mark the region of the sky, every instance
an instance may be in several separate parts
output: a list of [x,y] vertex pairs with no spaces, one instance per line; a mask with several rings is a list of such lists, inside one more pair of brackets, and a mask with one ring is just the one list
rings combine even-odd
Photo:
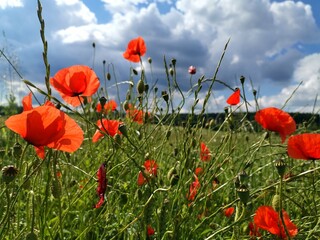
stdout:
[[[320,90],[320,0],[292,0],[281,1],[267,0],[203,0],[199,1],[185,0],[42,0],[43,16],[45,23],[45,33],[48,44],[48,56],[52,77],[59,69],[78,64],[91,66],[100,78],[102,86],[108,86],[109,97],[119,102],[124,99],[130,77],[130,67],[140,69],[139,64],[129,62],[122,57],[129,41],[139,36],[143,37],[147,46],[147,54],[142,57],[148,83],[157,85],[159,97],[162,91],[168,88],[164,70],[164,56],[168,62],[174,57],[177,61],[177,82],[187,97],[183,112],[189,112],[194,101],[194,96],[188,92],[190,85],[189,65],[197,67],[197,73],[191,77],[194,84],[201,75],[211,79],[214,73],[226,42],[231,39],[218,73],[217,78],[234,88],[241,87],[239,80],[240,76],[246,76],[245,89],[247,98],[251,106],[249,111],[255,111],[252,89],[257,90],[259,107],[278,107],[290,112],[320,112],[318,97]],[[24,78],[44,89],[45,70],[42,58],[43,48],[39,32],[40,26],[37,16],[37,0],[0,0],[0,48],[11,60]],[[0,60],[0,102],[4,103],[9,93],[13,92],[19,101],[29,91],[2,56]],[[227,105],[226,100],[232,91],[221,84],[215,82],[206,112],[222,112]],[[112,74],[112,80],[104,83],[103,63],[104,59]],[[199,94],[198,109],[206,96],[207,83]],[[116,92],[115,77],[120,87],[120,101]],[[152,58],[152,71],[147,61],[148,56]],[[175,96],[176,105],[180,101],[179,96]],[[138,75],[133,81],[138,82]],[[95,43],[94,50],[91,43]]]

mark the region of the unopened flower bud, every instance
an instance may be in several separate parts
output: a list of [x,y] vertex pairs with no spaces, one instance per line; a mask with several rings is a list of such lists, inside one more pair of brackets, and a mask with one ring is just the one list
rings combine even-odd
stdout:
[[123,108],[125,111],[129,110],[129,103],[126,99],[123,103]]
[[144,86],[145,93],[148,93],[149,87],[148,83],[147,85],[146,83]]
[[20,143],[16,142],[13,147],[12,149],[13,153],[13,156],[17,159],[19,159],[22,153],[22,147]]
[[141,79],[140,79],[137,84],[137,90],[139,94],[143,94],[143,93],[145,90],[145,85],[143,80]]
[[52,182],[51,191],[54,198],[59,198],[61,196],[62,190],[61,182],[57,179],[56,178],[52,180]]
[[173,68],[170,68],[169,71],[169,72],[172,77],[174,72]]
[[188,70],[189,74],[193,75],[196,74],[196,67],[194,66],[190,66]]
[[253,89],[253,95],[256,96],[257,94],[257,90]]
[[128,137],[127,129],[125,124],[123,123],[121,123],[118,128],[119,131],[126,137]]
[[151,57],[147,57],[149,58],[147,59],[149,64],[153,63],[152,62],[152,58]]
[[277,211],[279,211],[280,205],[280,195],[277,194],[273,196],[272,201],[272,207]]
[[134,75],[138,75],[137,69],[136,71],[133,67],[132,71]]
[[169,96],[167,92],[165,91],[160,92],[162,93],[162,96],[165,102],[168,102],[169,98]]
[[108,72],[106,75],[107,80],[111,80],[111,74]]
[[176,59],[174,57],[171,61],[171,62],[174,67],[176,63]]

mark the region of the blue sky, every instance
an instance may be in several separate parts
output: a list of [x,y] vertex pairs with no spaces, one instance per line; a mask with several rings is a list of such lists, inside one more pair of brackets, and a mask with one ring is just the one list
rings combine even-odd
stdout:
[[[148,79],[151,84],[156,81],[160,92],[168,87],[164,76],[163,57],[177,59],[178,73],[178,81],[184,91],[188,92],[189,84],[188,66],[193,65],[197,67],[197,74],[193,77],[194,83],[200,75],[212,76],[226,41],[230,38],[230,43],[219,73],[218,78],[233,87],[239,86],[239,76],[244,75],[248,80],[245,87],[249,99],[253,104],[251,79],[254,89],[258,90],[260,107],[272,106],[281,107],[301,82],[300,86],[286,106],[286,111],[319,111],[320,107],[319,103],[314,106],[314,102],[320,89],[320,1],[316,0],[293,1],[253,0],[204,0],[200,1],[182,0],[53,0],[42,1],[49,51],[49,59],[52,75],[61,68],[76,64],[91,65],[103,80],[102,61],[113,64],[118,82],[128,81],[130,65],[139,69],[139,65],[127,62],[122,56],[129,40],[141,35],[145,40],[148,48],[144,61],[150,56],[153,60],[153,76],[148,69]],[[39,24],[36,13],[37,1],[23,0],[0,0],[0,30],[6,35],[0,37],[0,47],[16,64],[23,77],[35,83],[44,88],[44,68],[41,55],[42,47],[39,32]],[[2,57],[0,61],[0,102],[4,102],[8,92],[13,91],[19,99],[27,93],[27,89],[9,67]],[[221,112],[226,105],[226,98],[232,93],[221,85],[216,85],[208,105],[207,112]],[[113,80],[108,83],[111,98],[117,98]],[[192,95],[186,102],[184,111],[188,112],[193,101]],[[121,86],[121,96],[125,95],[127,85]],[[200,105],[205,95],[205,87],[200,95]],[[96,51],[94,60],[92,45],[95,41]]]

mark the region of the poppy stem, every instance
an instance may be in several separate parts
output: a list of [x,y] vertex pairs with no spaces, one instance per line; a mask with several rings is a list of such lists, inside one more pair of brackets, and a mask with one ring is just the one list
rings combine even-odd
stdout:
[[283,183],[283,179],[280,175],[279,190],[280,201],[279,204],[279,213],[282,225],[283,225],[285,232],[285,233],[289,240],[291,239],[286,225],[283,217],[282,204],[282,191]]

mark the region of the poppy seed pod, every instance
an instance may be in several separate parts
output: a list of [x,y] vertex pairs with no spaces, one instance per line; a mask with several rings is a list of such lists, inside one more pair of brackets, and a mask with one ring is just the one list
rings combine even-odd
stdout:
[[143,80],[141,79],[140,79],[137,84],[137,90],[139,94],[143,94],[143,93],[145,90],[145,85]]
[[37,240],[38,239],[36,234],[33,232],[31,232],[27,234],[25,239],[28,240]]
[[2,178],[3,182],[5,182],[7,184],[14,180],[16,176],[18,173],[17,167],[16,169],[15,166],[11,165],[9,165],[4,167],[3,167],[1,171],[2,171]]
[[241,84],[244,84],[245,80],[245,77],[244,76],[240,76],[240,80]]
[[236,189],[237,192],[241,202],[245,205],[246,205],[248,201],[250,196],[249,197],[249,192],[248,188],[245,185],[241,185],[240,187]]
[[279,159],[275,160],[275,166],[277,169],[279,176],[282,178],[285,172],[286,164],[283,160],[284,159]]
[[107,99],[103,96],[99,98],[99,101],[101,105],[101,107],[103,110],[105,103],[106,105]]

